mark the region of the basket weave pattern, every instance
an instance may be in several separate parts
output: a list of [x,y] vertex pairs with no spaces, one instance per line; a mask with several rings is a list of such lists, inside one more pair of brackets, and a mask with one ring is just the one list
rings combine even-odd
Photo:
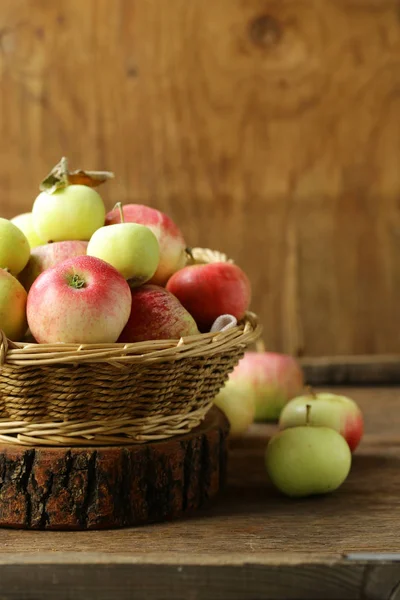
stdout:
[[[9,342],[3,334],[0,339],[0,439],[7,442],[29,445],[51,445],[66,446],[105,445],[147,442],[189,432],[201,423],[215,396],[244,352],[246,346],[258,337],[261,330],[255,315],[249,313],[237,327],[216,333],[201,334],[177,340],[152,341],[127,344],[80,345],[68,344],[26,344]],[[196,262],[209,262],[225,256],[208,250],[197,249],[193,252]]]

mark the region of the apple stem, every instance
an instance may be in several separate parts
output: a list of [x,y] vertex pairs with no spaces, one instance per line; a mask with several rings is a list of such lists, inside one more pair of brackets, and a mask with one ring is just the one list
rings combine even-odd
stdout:
[[192,251],[192,248],[188,247],[186,247],[185,250],[185,252],[187,263],[194,263],[195,261]]
[[256,350],[258,353],[262,353],[266,351],[266,347],[264,342],[263,339],[259,338],[256,342],[255,344],[256,346]]
[[76,289],[80,289],[84,288],[86,284],[85,280],[81,278],[78,274],[75,273],[75,274],[70,277],[68,282],[70,286]]
[[310,420],[311,406],[312,405],[308,404],[306,406],[306,424],[307,426],[310,425]]
[[307,395],[311,396],[313,399],[317,399],[317,395],[314,389],[311,385],[307,385],[306,388]]
[[123,207],[121,202],[117,202],[113,209],[113,210],[117,209],[119,210],[120,218],[120,223],[125,223],[123,211]]

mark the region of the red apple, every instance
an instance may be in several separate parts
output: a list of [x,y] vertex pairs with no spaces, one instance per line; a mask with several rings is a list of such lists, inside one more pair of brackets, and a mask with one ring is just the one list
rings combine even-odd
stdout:
[[334,429],[345,438],[352,452],[356,449],[363,435],[363,418],[361,410],[353,400],[345,396],[327,392],[319,392],[301,396],[293,399],[285,406],[281,414],[279,422],[280,428],[283,429],[307,424],[312,426],[323,427],[328,427]]
[[123,342],[133,342],[149,340],[176,339],[186,336],[199,334],[195,321],[176,298],[162,287],[149,284],[141,287],[132,289],[132,304],[130,317],[118,341]]
[[247,352],[230,375],[226,388],[233,401],[235,397],[242,398],[251,398],[255,406],[255,421],[277,420],[283,407],[289,400],[302,392],[304,383],[302,369],[296,360],[289,355],[267,352]]
[[128,320],[131,307],[131,293],[128,283],[112,266],[98,258],[87,256],[80,256],[65,261],[43,272],[33,284],[28,295],[27,315],[30,332],[39,343],[80,343],[84,344],[111,343],[116,342]]
[[[159,285],[165,285],[170,276],[185,265],[186,261],[186,244],[181,232],[174,222],[165,214],[157,210],[144,205],[134,204],[128,204],[123,207],[123,214],[125,222],[132,222],[147,226],[153,232],[159,242],[160,256],[158,267],[150,282]],[[106,225],[121,223],[120,211],[117,207],[106,215]]]
[[31,250],[31,254],[28,263],[24,269],[20,274],[18,278],[28,292],[33,283],[40,274],[46,270],[70,258],[78,256],[85,255],[87,250],[88,242],[84,241],[62,241],[38,246]]
[[180,270],[169,279],[166,289],[175,295],[194,318],[202,332],[209,331],[214,321],[222,314],[231,314],[239,320],[243,318],[249,306],[251,297],[251,286],[246,274],[235,264],[218,262],[209,264],[188,266]]

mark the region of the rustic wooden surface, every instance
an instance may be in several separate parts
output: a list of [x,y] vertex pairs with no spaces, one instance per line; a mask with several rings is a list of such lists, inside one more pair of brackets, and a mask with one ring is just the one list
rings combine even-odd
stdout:
[[232,444],[229,468],[229,485],[223,498],[212,508],[185,520],[139,528],[99,532],[43,532],[0,530],[0,564],[1,598],[23,600],[54,597],[55,589],[59,600],[73,598],[77,600],[141,598],[216,599],[333,599],[394,600],[400,597],[400,561],[398,535],[400,524],[400,388],[352,388],[340,388],[357,400],[365,412],[366,436],[355,456],[351,474],[342,488],[330,496],[295,501],[283,498],[272,489],[264,474],[263,455],[265,446],[273,426],[255,425],[246,437]]
[[353,356],[309,357],[305,357],[299,361],[304,371],[305,381],[310,385],[325,385],[340,384],[344,385],[353,384],[363,385],[376,384],[400,384],[400,354],[394,355],[375,355]]
[[190,433],[177,438],[140,445],[102,448],[31,448],[23,446],[0,445],[0,527],[31,529],[83,530],[112,528],[136,525],[172,519],[209,504],[220,490],[225,481],[228,424],[222,413],[214,407],[199,428]]
[[400,34],[398,0],[193,0],[145,1],[70,0],[64,3],[29,0],[2,0],[0,10],[0,100],[1,122],[0,213],[8,216],[29,208],[36,194],[38,181],[65,153],[75,166],[113,169],[118,178],[104,190],[109,207],[118,201],[146,202],[169,212],[184,229],[189,244],[214,247],[228,252],[248,271],[254,286],[254,310],[262,316],[268,348],[310,355],[364,354],[400,351],[400,338],[394,324],[400,320],[399,206],[400,172],[397,165],[400,146]]

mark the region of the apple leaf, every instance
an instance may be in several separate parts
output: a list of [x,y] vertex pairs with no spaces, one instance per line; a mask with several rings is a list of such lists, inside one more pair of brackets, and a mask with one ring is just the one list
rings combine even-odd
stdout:
[[76,184],[85,185],[89,187],[96,187],[114,177],[114,173],[106,171],[87,171],[80,169],[70,172],[68,169],[68,161],[64,156],[60,161],[51,171],[40,184],[40,191],[44,191],[51,194],[72,184]]
[[45,178],[41,183],[39,187],[40,191],[44,191],[51,194],[60,189],[64,188],[69,185],[68,176],[68,165],[67,160],[64,156],[60,161],[51,171]]
[[68,179],[70,184],[76,184],[85,185],[89,187],[96,187],[109,180],[114,178],[114,173],[106,171],[92,171],[76,170],[68,174]]

